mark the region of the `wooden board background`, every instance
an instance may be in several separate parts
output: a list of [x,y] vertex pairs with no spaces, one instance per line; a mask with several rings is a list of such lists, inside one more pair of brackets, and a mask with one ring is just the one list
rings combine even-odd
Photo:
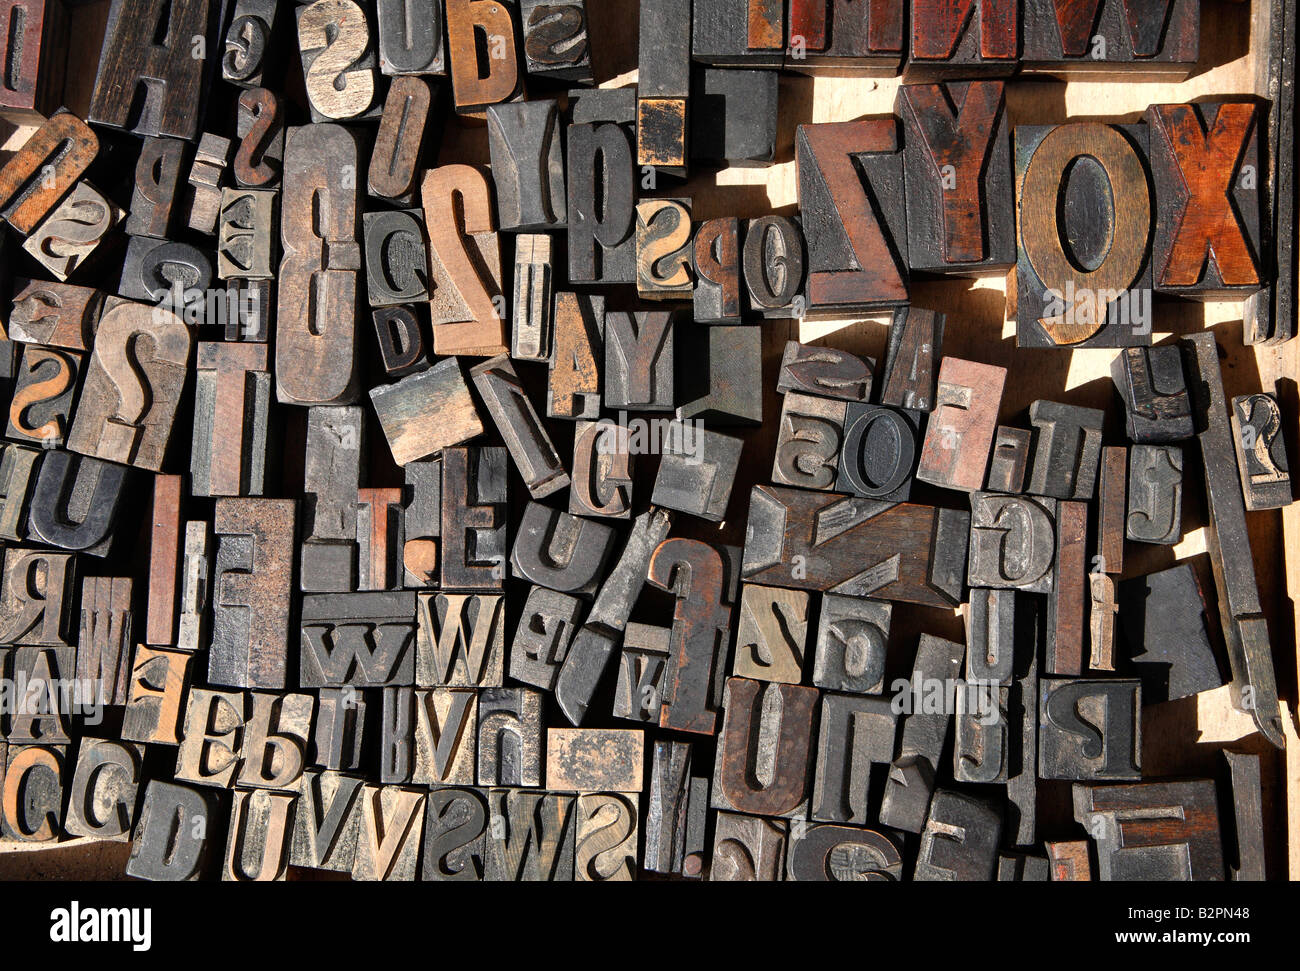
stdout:
[[[1289,744],[1284,756],[1260,742],[1249,719],[1231,708],[1226,688],[1146,710],[1142,756],[1148,774],[1214,773],[1218,749],[1227,743],[1270,754],[1265,761],[1265,813],[1271,877],[1300,879],[1300,737],[1295,726],[1297,594],[1300,589],[1300,506],[1247,514],[1261,591],[1269,622]],[[913,280],[912,304],[948,314],[943,353],[1006,366],[1009,373],[999,421],[1026,427],[1028,403],[1040,397],[1107,410],[1106,440],[1123,442],[1122,418],[1108,372],[1115,350],[1015,350],[1014,323],[1007,319],[1004,279]],[[1254,52],[1262,49],[1268,26],[1252,16],[1255,3],[1202,0],[1201,59],[1192,77],[1182,83],[1015,80],[1007,89],[1012,124],[1048,124],[1073,119],[1137,122],[1148,104],[1251,95],[1263,90]],[[698,171],[685,183],[663,179],[654,195],[691,196],[695,221],[727,215],[746,217],[795,212],[797,193],[793,146],[796,125],[892,113],[898,79],[816,78],[782,75],[777,160],[769,167]],[[1297,343],[1255,348],[1243,346],[1240,303],[1157,302],[1154,340],[1212,327],[1223,352],[1224,389],[1229,396],[1261,389],[1278,391],[1293,469],[1300,440]],[[791,338],[839,347],[882,361],[888,320],[881,318],[772,322],[764,325],[764,426],[746,435],[747,444],[726,523],[694,534],[737,544],[742,542],[750,484],[768,480],[780,400],[773,390],[782,347]],[[73,840],[50,849],[0,846],[0,878],[109,878],[120,876],[129,846]],[[594,63],[601,86],[617,87],[636,82],[637,0],[588,0]],[[1134,576],[1192,558],[1211,597],[1214,589],[1206,560],[1204,492],[1195,445],[1188,449],[1183,543],[1171,548],[1128,544],[1124,576]],[[66,103],[84,114],[109,3],[102,1],[75,8]],[[919,630],[963,640],[958,614],[899,606],[891,636],[890,669],[906,674]],[[451,123],[437,161],[488,162],[486,130],[480,125]],[[1064,838],[1081,838],[1069,819],[1067,787],[1049,792],[1044,825]],[[917,499],[959,506],[957,494],[919,489]],[[21,144],[28,132],[5,130],[5,150]],[[288,84],[302,84],[295,64],[287,64]]]

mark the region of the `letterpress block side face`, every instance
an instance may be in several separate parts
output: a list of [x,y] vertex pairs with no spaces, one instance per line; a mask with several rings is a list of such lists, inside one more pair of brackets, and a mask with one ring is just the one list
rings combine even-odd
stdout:
[[439,450],[468,441],[483,433],[484,428],[458,361],[449,359],[439,362],[428,370],[408,375],[392,385],[382,385],[370,390],[371,401],[396,463],[403,466],[429,457]]
[[639,793],[643,789],[644,733],[639,729],[586,729],[550,728],[547,733],[546,785],[551,789],[565,791]]

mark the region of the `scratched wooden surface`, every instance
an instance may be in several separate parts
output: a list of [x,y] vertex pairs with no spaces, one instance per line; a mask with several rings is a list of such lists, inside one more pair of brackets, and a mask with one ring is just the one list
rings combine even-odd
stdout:
[[[1248,519],[1263,604],[1268,615],[1289,743],[1285,756],[1259,742],[1249,718],[1231,709],[1228,687],[1146,710],[1143,727],[1143,759],[1148,774],[1214,773],[1218,749],[1227,744],[1271,754],[1264,766],[1266,835],[1272,877],[1300,878],[1300,737],[1295,726],[1297,594],[1300,589],[1300,506],[1250,513]],[[1026,427],[1029,402],[1045,398],[1107,410],[1106,440],[1123,442],[1122,418],[1108,373],[1114,349],[1016,351],[1002,278],[912,281],[912,303],[948,314],[943,353],[1006,366],[1009,372],[999,421]],[[1263,49],[1261,26],[1252,27],[1252,3],[1202,0],[1201,59],[1192,77],[1183,82],[1014,81],[1007,90],[1012,124],[1049,124],[1079,118],[1136,122],[1149,104],[1254,94],[1261,90],[1254,51]],[[694,219],[795,212],[797,192],[793,145],[796,125],[892,113],[897,79],[811,78],[782,76],[777,159],[771,167],[697,171],[685,184],[664,179],[655,195],[691,196]],[[1181,303],[1162,301],[1155,307],[1154,340],[1212,327],[1224,353],[1223,374],[1227,396],[1275,388],[1281,401],[1293,469],[1300,440],[1297,340],[1277,347],[1245,347],[1241,340],[1241,306],[1237,302]],[[789,337],[839,347],[883,361],[887,317],[764,323],[764,426],[746,434],[747,445],[726,523],[695,531],[702,538],[741,543],[751,484],[768,480],[781,400],[773,389],[782,348]],[[637,0],[599,0],[588,5],[596,76],[603,86],[618,87],[636,81]],[[1173,548],[1131,544],[1126,549],[1124,577],[1138,575],[1191,559],[1211,596],[1214,589],[1206,556],[1204,492],[1197,458],[1188,462],[1183,541]],[[91,845],[79,839],[52,849],[0,854],[0,877],[109,877],[120,873],[126,847]],[[954,612],[896,606],[888,677],[907,673],[919,631],[962,638],[960,620]],[[108,1],[76,7],[70,65],[93,65],[97,60]],[[488,164],[486,128],[452,122],[437,161]],[[1068,790],[1050,791],[1044,783],[1044,838],[1078,838],[1068,810]],[[71,68],[65,102],[84,114],[94,70]],[[917,488],[914,499],[959,506],[959,494]],[[291,98],[302,93],[296,57],[284,67]],[[5,126],[0,132],[5,150],[20,145],[28,133]]]

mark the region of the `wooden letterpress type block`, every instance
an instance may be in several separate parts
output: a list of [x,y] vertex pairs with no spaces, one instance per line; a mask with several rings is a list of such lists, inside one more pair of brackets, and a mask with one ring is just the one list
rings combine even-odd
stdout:
[[499,594],[445,593],[419,593],[417,601],[418,632],[416,642],[415,683],[423,687],[500,687],[503,683],[505,626],[503,597]]
[[772,480],[778,484],[825,490],[835,488],[844,436],[844,428],[847,405],[843,402],[804,394],[789,392],[783,396],[782,411],[771,476]]
[[721,522],[725,517],[744,444],[744,440],[711,431],[676,420],[668,426],[661,442],[661,457],[651,501],[656,505],[690,514],[714,522]]
[[814,685],[835,691],[876,694],[883,689],[886,654],[893,604],[864,598],[827,593],[822,597],[817,636],[813,678]]
[[[430,116],[434,106],[434,91],[423,78],[412,76],[398,76],[390,84],[369,164],[367,179],[368,194],[405,206],[412,205],[416,200],[426,145],[430,142],[433,120]],[[415,17],[427,16],[430,11],[440,15],[440,8],[433,4],[407,5]],[[392,0],[386,0],[381,7],[381,28],[383,6],[393,6]]]
[[511,356],[514,360],[551,361],[552,303],[552,237],[547,234],[520,234],[515,237],[515,269],[514,311],[512,319]]
[[872,771],[876,765],[888,765],[893,758],[898,716],[887,699],[827,692],[823,695],[820,714],[820,733],[817,746],[816,765],[810,816],[814,820],[864,825],[869,821],[868,804]]
[[1185,562],[1169,569],[1124,581],[1119,585],[1118,596],[1125,639],[1130,646],[1132,668],[1141,680],[1143,698],[1150,704],[1187,697],[1222,686],[1224,681],[1209,633],[1205,596],[1192,563]]
[[511,562],[516,573],[532,582],[553,590],[585,597],[593,596],[613,551],[616,532],[612,527],[530,502],[519,525]]
[[477,692],[471,689],[436,688],[429,690],[414,690],[414,703],[413,760],[410,781],[418,785],[472,785],[476,774],[477,710]]
[[223,498],[216,500],[214,524],[217,539],[213,586],[213,625],[208,667],[208,680],[213,685],[280,690],[284,688],[295,538],[296,500]]
[[267,343],[271,331],[274,314],[274,280],[242,280],[233,278],[226,281],[224,339],[233,342],[252,342]]
[[477,748],[477,777],[479,786],[506,786],[540,787],[542,783],[542,721],[540,692],[519,688],[489,687],[480,691]]
[[356,818],[356,848],[351,872],[353,881],[412,881],[416,879],[418,858],[423,832],[426,791],[401,787],[366,784],[361,787],[353,813]]
[[127,214],[85,180],[77,183],[68,195],[31,233],[22,247],[60,281],[77,273],[92,256],[101,242]]
[[270,279],[275,275],[274,246],[277,192],[270,190],[225,188],[221,192],[218,232],[217,270],[219,278]]
[[733,217],[705,221],[696,232],[692,252],[692,263],[695,280],[693,295],[693,316],[697,323],[739,323],[741,314],[740,291],[741,272],[740,265],[739,220]]
[[519,31],[519,8],[515,0],[447,0],[445,7],[448,67],[456,112],[480,116],[486,106],[520,99],[523,95],[517,38]]
[[361,778],[330,771],[320,772],[308,770],[303,775],[299,797],[295,803],[295,807],[290,856],[291,865],[351,873],[357,845],[359,815],[357,805],[363,782]]
[[1022,854],[1014,854],[1000,853],[998,859],[996,880],[1000,882],[1048,882],[1050,878],[1049,861],[1044,857]]
[[1260,780],[1261,757],[1256,754],[1224,750],[1223,755],[1228,765],[1232,789],[1233,807],[1231,829],[1235,830],[1236,862],[1228,865],[1229,879],[1240,881],[1263,881],[1266,877],[1262,792]]
[[1245,296],[1257,291],[1265,282],[1260,262],[1265,243],[1261,226],[1259,107],[1247,101],[1149,106],[1145,117],[1150,126],[1151,165],[1157,204],[1156,226],[1152,245],[1153,281],[1157,291],[1204,299]]
[[587,0],[566,0],[562,2],[547,0],[521,0],[521,17],[524,62],[527,73],[545,80],[555,79],[590,84],[593,80],[586,10]]
[[256,87],[241,94],[238,102],[237,117],[237,134],[240,139],[232,165],[232,174],[237,185],[252,188],[268,188],[276,185],[283,169],[285,132],[280,102],[277,96],[266,88]]
[[493,881],[572,881],[574,877],[575,847],[577,825],[576,796],[564,793],[493,788],[488,794],[490,828],[484,846],[484,880]]
[[971,492],[979,490],[983,484],[1006,376],[1006,368],[946,357],[941,362],[933,408],[916,473],[918,479],[943,487]]
[[1150,345],[1152,269],[1148,246],[1154,215],[1145,164],[1148,136],[1145,125],[1112,126],[1093,122],[1079,122],[1054,126],[1018,126],[1015,131],[1018,243],[1016,282],[1017,345],[1023,347],[1117,347]]
[[444,165],[427,171],[422,184],[422,200],[429,243],[431,308],[434,352],[440,355],[491,356],[506,352],[500,245],[486,176],[479,169],[466,165]]
[[198,131],[204,97],[202,87],[210,77],[205,57],[195,57],[197,37],[210,46],[219,25],[214,22],[216,10],[207,0],[115,0],[110,10],[87,120],[93,123],[126,130],[141,136],[161,136],[194,141]]
[[[212,262],[208,253],[191,244],[143,237],[129,237],[117,293],[120,297],[170,310],[191,326],[207,322],[206,291],[212,288],[213,274]],[[213,216],[215,220],[217,204],[213,203]]]
[[191,490],[195,496],[258,496],[263,494],[271,397],[271,375],[268,369],[268,346],[260,343],[202,342],[198,346],[194,433],[191,456]]
[[70,716],[79,712],[83,705],[103,705],[102,696],[85,698],[85,690],[94,690],[94,685],[81,685],[73,681],[75,673],[75,650],[63,647],[20,647],[5,652],[10,658],[6,663],[13,701],[8,705],[7,734],[9,742],[17,744],[62,745],[69,742]]
[[405,545],[403,495],[401,488],[365,488],[358,490],[357,540],[358,544],[358,589],[363,591],[402,589],[403,584],[402,551]]
[[1047,635],[1045,674],[1075,676],[1082,673],[1085,601],[1089,591],[1089,584],[1086,576],[1087,504],[1075,502],[1060,502],[1056,510],[1056,550],[1051,588],[1048,594]]
[[39,344],[84,352],[90,349],[103,305],[104,294],[96,288],[38,280],[15,280],[13,306],[7,321],[9,341]]
[[413,308],[396,306],[376,309],[372,315],[381,362],[389,378],[399,378],[415,372],[426,370],[429,366],[421,324]]
[[546,690],[554,690],[556,680],[584,609],[581,599],[540,586],[533,586],[529,591],[510,649],[509,675],[514,680]]
[[1176,346],[1165,345],[1149,348],[1124,348],[1111,364],[1111,375],[1125,409],[1127,437],[1135,443],[1153,444],[1180,441],[1192,437],[1195,430],[1181,356]]
[[76,659],[76,678],[99,684],[104,704],[125,705],[127,701],[132,634],[132,581],[130,577],[85,577],[82,582],[80,630]]
[[568,223],[568,273],[570,283],[632,283],[636,281],[636,250],[633,215],[636,190],[631,143],[624,128],[613,123],[575,124],[569,126],[567,137]]
[[63,451],[52,451],[45,456],[35,482],[28,519],[28,533],[31,540],[68,550],[82,552],[99,557],[107,556],[114,536],[114,528],[129,480],[130,469],[111,462]]
[[426,798],[426,814],[420,879],[426,881],[483,880],[485,865],[485,836],[488,826],[488,812],[485,794],[476,788],[432,788]]
[[470,373],[476,388],[509,450],[517,470],[534,499],[542,498],[570,485],[570,479],[545,428],[507,355],[503,354],[472,368]]
[[1014,589],[972,589],[965,619],[967,640],[966,675],[968,679],[1008,686],[1012,684],[1015,671],[1015,618],[1016,596]]
[[1209,514],[1214,527],[1214,539],[1208,545],[1219,595],[1220,615],[1232,671],[1234,704],[1244,706],[1268,741],[1279,747],[1283,744],[1280,715],[1266,619],[1263,615],[1247,529],[1240,479],[1232,473],[1233,448],[1230,443],[1231,431],[1214,334],[1194,334],[1181,339],[1184,361],[1191,380]]
[[[566,657],[555,686],[556,700],[571,724],[580,725],[595,693],[618,648],[619,633],[627,627],[632,608],[647,579],[653,555],[667,536],[673,517],[668,511],[653,508],[635,518],[628,539],[596,598],[584,625],[577,633]],[[651,699],[647,720],[658,720],[660,716],[658,700]],[[709,670],[708,677],[712,677],[714,648],[711,644],[708,648]],[[716,585],[720,591],[724,582],[719,578]],[[729,629],[729,619],[722,624]]]
[[674,406],[674,314],[666,311],[609,312],[605,315],[604,378],[605,408],[644,411],[672,411]]
[[1123,572],[1123,561],[1127,499],[1128,449],[1123,446],[1105,446],[1101,453],[1098,493],[1097,559],[1094,564],[1093,572],[1119,574]]
[[852,826],[816,824],[807,826],[800,838],[791,840],[787,856],[786,879],[794,881],[822,881],[899,880],[902,876],[902,852],[893,839],[879,831]]
[[371,390],[370,398],[396,463],[401,466],[424,459],[445,448],[465,442],[482,434],[484,429],[459,363],[455,358],[439,362],[430,369],[406,376],[392,385],[381,385]]
[[148,585],[148,604],[146,618],[145,643],[167,646],[182,646],[177,639],[177,595],[182,583],[181,554],[181,510],[183,477],[174,475],[155,475],[153,485],[150,540],[150,561]]
[[0,6],[0,63],[3,67],[5,82],[0,89],[0,116],[15,125],[39,124],[58,109],[63,100],[68,38],[68,20],[65,7],[61,0],[5,0]]
[[1007,116],[1003,82],[995,79],[899,86],[896,107],[904,126],[904,169],[907,199],[908,261],[912,271],[982,274],[1008,269],[1016,260],[1015,211],[1008,204],[1013,197],[1010,126]]
[[600,414],[602,367],[596,362],[604,360],[603,336],[605,320],[604,297],[566,292],[557,292],[554,299],[553,346],[549,360],[547,417],[577,420],[598,418]]
[[1037,400],[1030,405],[1030,419],[1035,428],[1034,460],[1027,490],[1033,494],[1061,499],[1092,500],[1096,486],[1104,413],[1099,410],[1061,404],[1053,401]]
[[79,836],[112,841],[129,841],[136,814],[144,753],[144,746],[88,737],[82,740],[70,789],[63,829],[70,836]]
[[427,274],[428,258],[424,242],[422,215],[418,210],[387,210],[365,213],[363,217],[368,301],[371,307],[381,307],[427,299]]
[[222,880],[235,881],[284,881],[289,863],[292,827],[298,794],[260,789],[236,789],[233,793],[231,818],[228,831]]
[[894,312],[889,333],[883,385],[880,390],[880,404],[918,412],[929,412],[936,407],[937,364],[941,357],[943,336],[946,319],[943,314],[912,307],[903,307]]
[[785,346],[778,378],[777,391],[783,394],[793,392],[854,402],[866,402],[871,393],[874,360],[861,358],[839,349],[801,344],[795,341],[788,341]]
[[810,596],[806,591],[788,590],[745,583],[742,587],[741,609],[732,672],[736,676],[769,682],[800,683],[806,654]]
[[1021,25],[1020,4],[1014,0],[959,0],[955,3],[945,3],[938,0],[910,0],[910,38],[907,61],[907,77],[932,77],[956,74],[1011,75],[1019,65]]
[[408,0],[379,0],[375,5],[380,70],[386,75],[442,75],[446,74],[444,42],[444,21],[442,4],[412,2]]
[[237,784],[246,787],[285,790],[298,789],[305,763],[315,698],[308,694],[286,694],[278,695],[262,692],[249,692],[251,704],[243,735],[241,764]]
[[[910,503],[889,504],[854,497],[771,486],[756,486],[751,494],[742,575],[748,581],[936,606],[955,606],[961,599],[971,518],[963,512]],[[826,535],[816,525],[828,516],[838,524],[834,535]]]
[[808,311],[813,314],[849,313],[908,302],[906,215],[902,202],[903,167],[896,120],[892,117],[798,126],[796,139],[800,211],[808,243]]
[[784,64],[786,35],[785,4],[767,1],[753,2],[747,0],[699,0],[693,5],[691,40],[693,60],[708,64],[779,68]]
[[363,693],[351,687],[319,689],[316,710],[308,752],[308,764],[338,771],[351,771],[361,767],[366,735],[365,731],[367,704]]
[[771,164],[775,156],[778,127],[779,75],[773,71],[702,68],[693,77],[689,143],[691,161],[728,166],[749,167]]
[[67,111],[60,111],[44,122],[0,168],[0,215],[18,234],[29,234],[72,189],[98,154],[99,139],[84,121]]
[[377,60],[373,44],[372,7],[347,0],[317,0],[296,8],[298,47],[301,57],[308,105],[313,123],[375,117],[379,109],[375,103]]
[[177,745],[181,739],[182,703],[186,696],[193,655],[182,651],[137,645],[133,659],[127,702],[123,717],[121,735],[123,739],[156,744]]
[[630,623],[624,632],[622,650],[620,655],[613,713],[616,717],[652,724],[658,724],[662,702],[665,674],[671,655],[671,628],[642,624]]
[[749,881],[769,882],[782,880],[785,867],[788,822],[780,819],[770,819],[727,812],[717,812],[716,817],[711,867],[709,873],[709,881]]
[[544,100],[492,105],[487,110],[487,125],[498,218],[501,229],[537,232],[563,228],[566,223],[566,197],[558,101]]
[[1010,758],[1010,736],[1008,710],[1010,688],[974,679],[968,674],[968,680],[958,683],[958,710],[955,716],[953,763],[954,779],[959,782],[1005,784],[1008,778]]
[[0,583],[0,644],[66,646],[70,643],[66,635],[71,608],[75,575],[75,561],[71,554],[10,547],[4,550],[4,568]]
[[505,503],[507,498],[506,449],[498,447],[444,448],[442,464],[442,537],[443,547],[442,586],[447,589],[500,590],[505,576],[507,555]]
[[569,503],[569,514],[626,520],[631,518],[633,456],[629,449],[629,435],[626,427],[606,421],[591,422],[579,420],[575,428],[573,469]]
[[279,4],[272,0],[237,0],[224,36],[224,49],[221,62],[223,79],[244,88],[256,89],[262,85],[267,64],[267,59],[275,40]]
[[1090,654],[1088,665],[1093,671],[1114,671],[1114,626],[1118,605],[1115,594],[1115,581],[1113,576],[1093,571],[1087,574],[1089,593],[1089,634]]
[[278,309],[276,325],[276,399],[282,403],[302,405],[347,404],[357,395],[356,326],[362,256],[358,240],[360,225],[357,136],[340,125],[319,124],[291,128],[286,139],[281,218],[282,255],[278,277]]
[[1054,500],[993,493],[971,493],[970,555],[967,559],[967,582],[981,588],[1026,590],[1030,593],[1047,593],[1052,587],[1054,557],[1056,553],[1056,526],[1057,504]]
[[988,471],[984,487],[988,492],[1017,493],[1022,491],[1028,464],[1032,432],[1023,429],[999,425],[994,433]]
[[892,76],[897,73],[904,46],[905,3],[900,0],[870,0],[866,5],[850,0],[792,0],[789,12],[789,35],[791,47],[785,67],[790,70],[810,75],[873,75]]
[[176,649],[194,653],[208,644],[207,618],[211,593],[211,543],[207,521],[191,521],[186,523],[184,558],[181,582],[181,598],[176,639]]
[[[795,818],[806,815],[809,790],[813,772],[813,728],[820,692],[815,688],[777,683],[766,683],[735,677],[727,679],[724,722],[718,745],[712,800],[714,808],[770,816]],[[778,693],[781,713],[776,717],[767,699],[770,692]],[[769,767],[764,780],[756,770],[760,761]]]
[[547,733],[546,783],[549,789],[584,793],[605,792],[639,793],[643,790],[644,732],[639,729],[586,729],[550,728]]
[[188,229],[210,235],[216,231],[218,218],[223,207],[221,182],[229,162],[231,139],[205,132],[199,142],[188,179],[190,187],[188,194]]
[[410,782],[413,763],[413,734],[414,694],[412,688],[389,686],[382,690],[380,759],[379,780],[385,784]]
[[638,811],[636,801],[616,792],[580,793],[576,801],[575,880],[582,882],[631,881],[636,878],[637,864]]
[[402,555],[405,576],[404,585],[409,588],[435,586],[438,574],[441,527],[441,510],[442,468],[440,459],[409,462],[405,468],[407,502],[404,510],[405,538]]
[[229,788],[240,768],[246,728],[247,698],[244,692],[223,692],[191,687],[189,692],[182,735],[177,752],[176,779],[202,785]]
[[1023,68],[1026,73],[1056,75],[1065,78],[1091,74],[1109,79],[1166,77],[1174,81],[1183,80],[1194,68],[1198,59],[1200,3],[1196,0],[1180,0],[1154,8],[1117,0],[1076,7],[1061,0],[1027,0],[1023,5]]
[[148,783],[133,837],[131,853],[125,869],[128,876],[152,881],[192,881],[200,879],[208,868],[211,845],[210,835],[221,832],[217,822],[220,811],[219,793],[152,779]]
[[795,303],[803,292],[805,277],[805,255],[804,236],[798,223],[781,216],[770,215],[746,221],[741,265],[750,309],[756,315],[766,318],[783,318],[793,315]]
[[879,814],[879,821],[883,825],[915,833],[922,832],[926,825],[926,811],[934,794],[935,778],[949,731],[951,714],[946,704],[928,706],[924,703],[926,683],[950,685],[960,673],[964,652],[960,645],[924,633],[920,639],[909,686],[906,690],[903,727],[897,755],[890,768]]
[[[910,496],[914,471],[920,476],[916,467],[919,426],[912,413],[881,406],[848,402],[846,410],[844,444],[839,456],[836,490],[867,498],[886,500],[907,500]],[[922,461],[931,453],[921,452]],[[786,395],[787,402],[794,395]]]
[[1218,881],[1224,879],[1223,849],[1215,786],[1212,780],[1197,779],[1177,782],[1142,782],[1124,785],[1074,785],[1074,819],[1086,827],[1096,843],[1099,881]]
[[114,298],[109,300],[99,324],[75,420],[68,438],[68,449],[87,455],[158,472],[167,448],[184,382],[193,340],[190,329],[174,312]]
[[0,774],[0,836],[7,840],[24,843],[55,842],[63,831],[63,811],[67,753],[66,746],[12,745],[0,750],[0,755],[5,755],[4,772]]
[[331,686],[375,687],[389,685],[411,685],[414,680],[415,655],[414,651],[416,600],[415,592],[379,592],[307,595],[302,600],[300,686],[304,688]]
[[1091,872],[1087,840],[1075,841],[1045,842],[1045,848],[1047,852],[1050,869],[1050,880],[1054,882],[1086,882],[1091,880]]
[[1126,525],[1126,538],[1139,542],[1173,545],[1182,541],[1183,451],[1178,445],[1133,445],[1129,467],[1128,498]]
[[692,776],[692,746],[687,742],[655,741],[653,751],[650,789],[645,820],[645,846],[643,867],[646,871],[695,878],[703,876],[705,824],[708,808],[708,777]]
[[989,881],[994,877],[1003,822],[1000,810],[990,804],[956,791],[940,790],[934,794],[921,838],[921,844],[913,876],[916,881]]
[[0,540],[12,543],[20,542],[25,538],[28,515],[28,499],[33,489],[37,464],[43,455],[40,451],[11,443],[0,442]]
[[692,227],[690,216],[691,199],[654,199],[636,203],[636,262],[638,295],[645,300],[690,300],[693,289],[691,269],[693,264]]
[[9,404],[6,437],[17,442],[55,448],[63,445],[71,416],[83,359],[83,354],[32,344],[25,344]]
[[1275,395],[1262,392],[1234,397],[1231,402],[1230,417],[1245,506],[1248,511],[1283,507],[1292,501],[1289,469],[1282,429],[1282,415]]
[[1141,778],[1140,714],[1141,710],[1141,684],[1139,680],[1045,679],[1040,680],[1039,775],[1044,779],[1103,780],[1126,780]]

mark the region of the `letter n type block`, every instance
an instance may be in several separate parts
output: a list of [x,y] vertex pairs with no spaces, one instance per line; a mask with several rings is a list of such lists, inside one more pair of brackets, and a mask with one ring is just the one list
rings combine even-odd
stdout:
[[507,786],[540,787],[542,783],[542,721],[540,692],[519,688],[487,688],[480,692],[479,700],[478,751],[478,785],[483,786]]
[[130,577],[85,577],[82,583],[80,633],[77,652],[76,676],[79,680],[99,686],[103,704],[126,705],[129,676],[128,672],[132,640],[132,582]]

